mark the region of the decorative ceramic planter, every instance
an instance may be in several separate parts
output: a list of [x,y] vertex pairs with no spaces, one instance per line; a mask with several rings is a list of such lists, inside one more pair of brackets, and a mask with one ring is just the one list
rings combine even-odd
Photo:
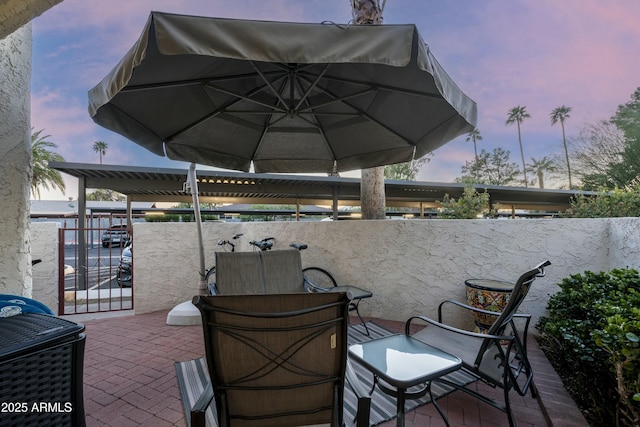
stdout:
[[478,313],[473,313],[476,326],[476,332],[481,332],[486,333],[508,302],[514,286],[514,284],[503,281],[488,279],[469,279],[465,281],[467,300],[468,305],[481,309],[496,312],[497,316]]

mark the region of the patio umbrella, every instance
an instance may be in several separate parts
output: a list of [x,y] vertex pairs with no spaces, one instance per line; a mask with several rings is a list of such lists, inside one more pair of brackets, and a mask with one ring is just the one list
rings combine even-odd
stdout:
[[249,172],[252,161],[256,172],[338,172],[404,162],[421,157],[456,137],[474,129],[476,122],[476,104],[459,89],[434,58],[414,25],[363,25],[309,24],[222,19],[152,12],[140,38],[111,72],[89,92],[89,112],[95,122],[124,136],[156,154],[178,160]]
[[[477,111],[475,103],[460,90],[437,62],[413,25],[365,25],[309,24],[223,19],[152,12],[139,39],[109,74],[89,92],[89,113],[95,122],[126,137],[156,154],[177,160],[248,172],[252,163],[256,172],[338,172],[404,162],[423,156],[452,139],[475,128]],[[197,183],[193,164],[189,174],[190,188],[197,208]],[[204,253],[200,242],[201,276],[204,271]]]

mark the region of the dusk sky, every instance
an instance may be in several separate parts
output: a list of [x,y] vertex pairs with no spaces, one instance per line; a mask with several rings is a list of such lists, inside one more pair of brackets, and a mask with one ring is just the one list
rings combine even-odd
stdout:
[[[436,58],[461,89],[478,104],[478,127],[483,138],[477,147],[490,151],[499,146],[511,152],[511,161],[521,163],[516,126],[504,126],[508,111],[517,105],[525,106],[531,117],[522,123],[522,137],[526,161],[552,155],[562,150],[560,125],[551,126],[549,114],[555,108],[565,104],[573,109],[566,124],[567,137],[575,136],[584,125],[611,118],[619,105],[627,102],[640,83],[640,0],[439,0],[387,0],[383,22],[390,24],[414,23]],[[280,21],[346,23],[352,19],[349,0],[143,0],[127,1],[65,0],[33,21],[32,126],[36,131],[42,129],[59,147],[55,150],[69,162],[98,163],[100,158],[92,149],[93,141],[104,141],[109,145],[103,164],[187,168],[187,164],[156,156],[124,138],[93,123],[87,111],[87,92],[109,72],[138,38],[152,10],[193,15]],[[418,180],[450,182],[461,173],[461,167],[473,157],[473,145],[463,135],[435,151],[433,159],[420,171]],[[42,191],[42,199],[78,198],[74,179],[69,178],[66,195]],[[342,176],[360,176],[351,172]]]

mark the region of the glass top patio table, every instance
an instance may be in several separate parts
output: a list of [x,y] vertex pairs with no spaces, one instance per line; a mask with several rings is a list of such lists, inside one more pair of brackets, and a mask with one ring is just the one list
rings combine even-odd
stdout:
[[[459,358],[420,341],[408,335],[402,334],[397,334],[349,346],[349,355],[357,362],[361,364],[373,373],[375,382],[382,391],[397,396],[397,426],[404,426],[404,404],[406,398],[418,398],[429,392],[429,396],[448,427],[448,420],[437,404],[431,393],[431,381],[459,369],[462,363]],[[426,382],[426,387],[419,392],[407,393],[407,389]],[[391,390],[378,382],[378,378],[397,389]]]

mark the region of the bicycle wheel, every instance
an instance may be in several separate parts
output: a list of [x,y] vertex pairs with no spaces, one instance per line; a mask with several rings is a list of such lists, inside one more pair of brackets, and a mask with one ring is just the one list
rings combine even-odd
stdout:
[[205,281],[207,284],[208,290],[210,294],[215,294],[217,293],[216,284],[216,267],[214,266],[206,272]]
[[337,286],[337,282],[329,272],[321,268],[317,267],[308,267],[303,269],[303,273],[305,289],[310,292],[321,291],[323,287],[324,289],[333,287]]

